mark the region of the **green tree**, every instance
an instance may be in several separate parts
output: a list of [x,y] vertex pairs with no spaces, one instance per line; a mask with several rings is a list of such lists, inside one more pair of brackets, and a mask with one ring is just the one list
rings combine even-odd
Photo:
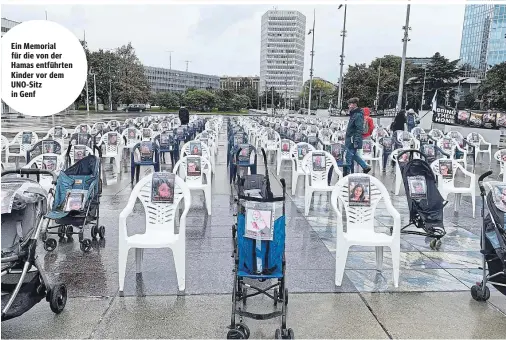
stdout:
[[249,98],[245,95],[238,94],[234,94],[231,101],[231,106],[234,111],[239,111],[242,109],[247,107],[249,103]]
[[486,77],[482,82],[479,87],[477,91],[478,95],[481,96],[484,103],[487,108],[506,109],[506,62],[504,62],[494,66],[487,72]]
[[119,58],[118,74],[119,82],[118,91],[113,94],[115,99],[123,104],[140,103],[148,102],[149,94],[149,86],[145,75],[143,66],[136,55],[131,43],[127,45],[122,46],[116,50],[117,57]]
[[215,95],[207,90],[201,89],[191,90],[187,92],[184,96],[184,100],[187,106],[193,109],[199,110],[200,111],[204,111],[214,107],[215,103]]
[[180,106],[180,99],[175,93],[171,92],[161,92],[157,94],[157,104],[167,109],[176,108]]

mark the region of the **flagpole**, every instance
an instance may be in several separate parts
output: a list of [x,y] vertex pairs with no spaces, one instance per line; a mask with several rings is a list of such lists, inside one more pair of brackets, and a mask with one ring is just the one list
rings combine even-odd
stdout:
[[315,27],[315,10],[314,8],[313,28],[309,31],[312,35],[312,40],[311,59],[310,77],[309,92],[308,111],[308,115],[312,114],[311,113],[311,106],[312,88],[313,68],[314,48],[314,41],[315,31],[314,33]]
[[408,37],[409,29],[410,4],[408,4],[407,7],[406,18],[406,22],[404,27],[403,50],[402,55],[401,70],[399,82],[399,87],[398,98],[396,108],[397,111],[401,109],[402,105],[402,98],[404,83],[405,66],[406,60],[407,42],[409,41]]
[[[86,84],[86,105],[87,111],[89,114],[89,97],[88,80],[88,71],[87,69]],[[84,47],[86,50],[86,42],[85,29],[84,32]]]

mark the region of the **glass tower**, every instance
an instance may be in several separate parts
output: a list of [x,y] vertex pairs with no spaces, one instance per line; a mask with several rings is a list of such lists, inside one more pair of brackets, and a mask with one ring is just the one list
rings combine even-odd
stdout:
[[506,5],[498,5],[485,4],[481,5],[466,5],[462,34],[460,54],[460,64],[468,64],[473,68],[468,71],[466,75],[483,79],[487,68],[506,61]]

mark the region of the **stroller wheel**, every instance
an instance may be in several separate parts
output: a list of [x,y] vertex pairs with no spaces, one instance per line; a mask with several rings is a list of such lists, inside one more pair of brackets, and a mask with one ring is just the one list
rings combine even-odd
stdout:
[[104,239],[105,237],[105,228],[104,226],[100,226],[99,229],[99,235],[101,239]]
[[236,329],[240,331],[244,334],[246,339],[248,339],[250,336],[250,331],[249,327],[245,324],[244,323],[240,323],[236,325]]
[[286,331],[285,335],[285,339],[294,339],[294,333],[293,329],[289,328]]
[[72,225],[68,225],[66,228],[65,233],[68,239],[72,238],[73,232],[73,227]]
[[227,339],[246,339],[246,335],[239,330],[237,329],[232,329],[228,331],[227,335]]
[[67,298],[67,290],[65,285],[64,284],[60,284],[58,285],[57,285],[51,289],[50,294],[50,307],[53,312],[57,314],[61,313],[65,307]]
[[62,238],[65,236],[65,228],[67,227],[63,226],[59,226],[58,229],[58,235],[61,239]]
[[473,285],[471,289],[471,294],[474,300],[479,301],[487,301],[490,297],[490,291],[488,287],[487,286],[483,287],[481,283],[480,285]]
[[282,339],[281,332],[281,330],[280,329],[276,329],[275,334],[275,339]]
[[93,225],[91,229],[91,237],[94,239],[98,238],[97,237],[98,231],[98,227],[95,225]]
[[442,243],[440,239],[434,239],[432,240],[431,240],[430,244],[430,248],[433,250],[439,250],[442,244]]
[[89,252],[90,251],[92,247],[91,240],[89,239],[85,239],[81,242],[80,246],[81,250],[85,252]]
[[48,238],[44,243],[44,249],[51,252],[52,251],[57,247],[57,243],[55,239],[51,238]]

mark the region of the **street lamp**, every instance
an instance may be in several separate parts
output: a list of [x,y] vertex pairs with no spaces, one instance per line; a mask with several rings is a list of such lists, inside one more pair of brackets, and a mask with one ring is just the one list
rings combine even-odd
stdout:
[[427,65],[425,65],[424,70],[423,86],[422,89],[422,95],[420,109],[420,113],[423,109],[423,107],[425,95],[426,75],[427,75]]
[[314,8],[313,28],[309,30],[308,35],[312,33],[312,40],[311,59],[310,75],[309,94],[308,111],[308,115],[312,114],[311,113],[311,106],[312,88],[313,68],[314,48],[314,40],[315,32],[314,34],[315,26],[315,10]]
[[[342,35],[341,33],[342,39],[342,48],[340,58],[340,76],[339,81],[338,102],[338,114],[341,115],[342,107],[343,85],[343,79],[344,57],[345,40],[346,34],[346,25],[347,9],[347,5],[344,5],[344,17]],[[339,5],[338,10],[342,8],[343,4]]]
[[410,5],[409,3],[407,6],[406,18],[406,22],[404,28],[403,26],[404,31],[403,46],[401,69],[399,84],[398,100],[397,101],[396,111],[400,110],[402,105],[402,98],[404,82],[405,65],[406,61],[407,42],[411,39],[408,38],[409,31],[411,28],[409,27]]
[[95,112],[98,112],[97,102],[96,85],[96,73],[92,72],[90,72],[89,75],[93,75],[94,83],[94,100]]

